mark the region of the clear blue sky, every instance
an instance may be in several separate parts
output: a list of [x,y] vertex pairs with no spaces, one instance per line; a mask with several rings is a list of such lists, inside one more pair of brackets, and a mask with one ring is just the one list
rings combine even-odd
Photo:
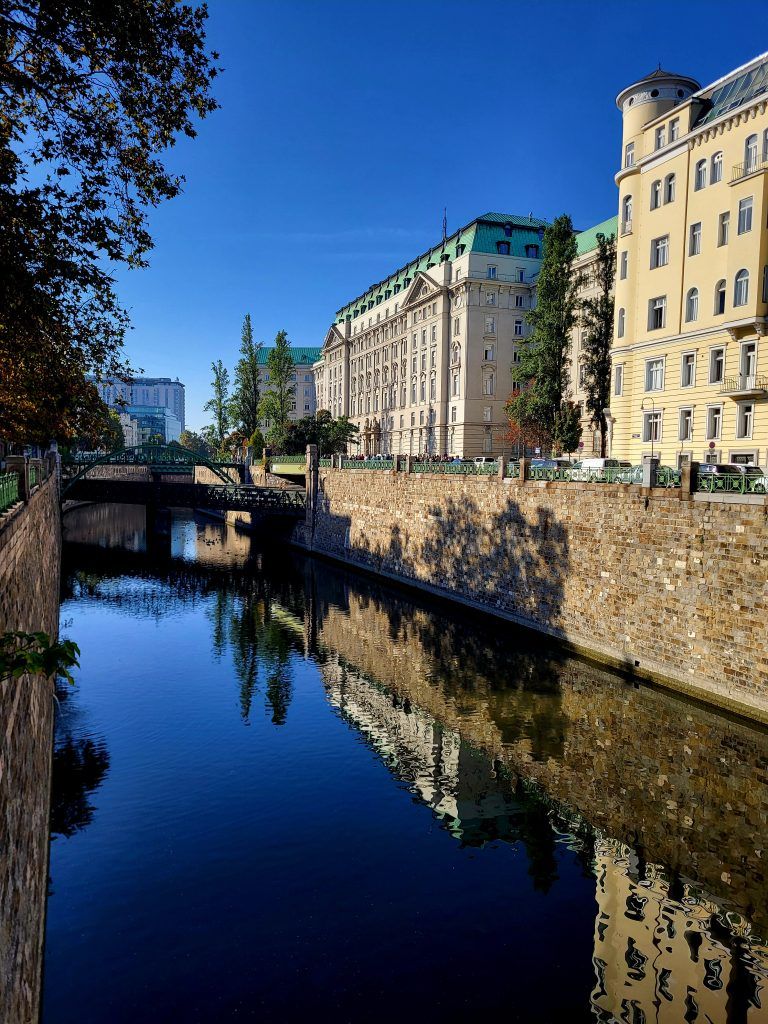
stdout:
[[[168,162],[188,178],[183,195],[151,213],[151,226],[156,244],[149,269],[120,275],[120,293],[134,320],[125,349],[134,366],[152,375],[178,376],[187,386],[187,424],[197,430],[207,419],[201,409],[209,393],[210,361],[221,357],[231,370],[236,360],[243,315],[251,312],[257,339],[268,343],[284,328],[295,345],[320,345],[336,309],[440,238],[443,207],[447,207],[449,232],[488,210],[551,217],[566,211],[582,229],[617,212],[613,175],[620,155],[620,115],[613,102],[618,91],[657,66],[694,76],[705,85],[768,47],[765,0],[746,0],[734,8],[719,2],[607,2],[603,0],[481,0],[209,0],[208,41],[219,51],[225,72],[215,85],[222,108],[201,125],[197,140],[179,142]],[[643,25],[643,36],[633,37],[630,24]]]

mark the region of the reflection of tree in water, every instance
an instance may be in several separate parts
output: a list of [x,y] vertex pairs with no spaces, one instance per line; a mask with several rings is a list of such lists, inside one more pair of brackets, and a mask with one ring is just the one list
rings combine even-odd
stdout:
[[54,748],[53,760],[50,830],[52,834],[70,837],[91,823],[95,808],[88,798],[100,785],[109,769],[109,756],[105,746],[90,739],[75,740],[69,735],[65,741]]

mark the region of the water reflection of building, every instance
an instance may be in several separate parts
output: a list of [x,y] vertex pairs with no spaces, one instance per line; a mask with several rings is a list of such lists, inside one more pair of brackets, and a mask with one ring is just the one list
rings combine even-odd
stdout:
[[596,980],[591,999],[598,1020],[676,1024],[682,1022],[768,1021],[768,948],[760,938],[752,936],[748,921],[724,910],[693,885],[667,881],[654,865],[640,865],[629,846],[601,838],[595,845],[596,892],[598,905],[593,958]]

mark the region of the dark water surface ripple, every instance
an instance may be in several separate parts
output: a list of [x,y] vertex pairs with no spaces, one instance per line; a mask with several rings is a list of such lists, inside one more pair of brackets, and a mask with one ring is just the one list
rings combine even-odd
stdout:
[[142,509],[95,506],[68,513],[62,630],[80,644],[83,659],[75,687],[62,695],[56,743],[43,1022],[230,1021],[506,1021],[768,1022],[768,884],[765,871],[768,806],[768,734],[657,690],[637,687],[580,660],[563,656],[525,632],[424,601],[185,512],[166,513],[148,534]]

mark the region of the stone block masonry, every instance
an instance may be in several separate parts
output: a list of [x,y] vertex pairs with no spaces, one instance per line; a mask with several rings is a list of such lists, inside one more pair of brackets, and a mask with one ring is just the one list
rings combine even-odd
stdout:
[[[3,831],[0,849],[0,1022],[16,1024],[38,1020],[47,880],[53,716],[52,682],[40,678],[25,676],[17,680],[0,682],[0,822]],[[61,538],[58,486],[54,475],[33,493],[29,501],[0,518],[0,633],[11,630],[44,631],[55,637],[58,633]]]
[[768,722],[768,502],[733,504],[695,499],[675,491],[617,485],[523,482],[495,477],[457,477],[373,471],[321,469],[314,520],[297,528],[293,541],[307,548],[485,610],[556,637],[575,650],[644,678],[652,679],[757,720]]

